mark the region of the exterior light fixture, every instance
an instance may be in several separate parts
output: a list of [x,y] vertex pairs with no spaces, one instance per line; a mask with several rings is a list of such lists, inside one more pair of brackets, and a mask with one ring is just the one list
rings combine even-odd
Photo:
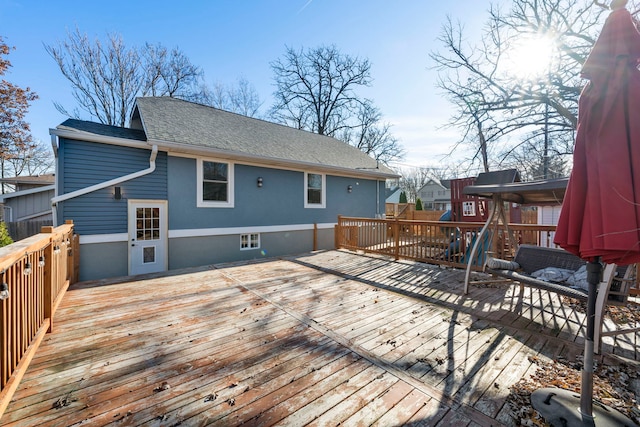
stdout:
[[39,262],[38,263],[39,267],[44,267],[45,263],[45,259],[44,256],[40,256],[39,258]]
[[114,189],[114,199],[117,200],[121,200],[122,198],[122,194],[121,187],[117,186]]
[[2,281],[4,282],[0,285],[0,300],[4,300],[9,298],[10,297],[9,286],[6,282]]
[[352,185],[348,185],[347,188],[347,192],[350,193],[353,191],[353,187]]
[[263,186],[263,179],[262,177],[258,177],[257,180],[257,187],[260,188]]
[[32,272],[32,266],[31,262],[27,259],[26,263],[23,270],[23,274],[26,275],[30,275]]

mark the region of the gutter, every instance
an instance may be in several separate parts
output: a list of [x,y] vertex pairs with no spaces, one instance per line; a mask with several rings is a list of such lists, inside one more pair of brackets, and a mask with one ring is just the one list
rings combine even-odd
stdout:
[[137,148],[147,148],[150,144],[145,141],[97,134],[85,131],[70,129],[63,126],[55,128],[50,128],[49,132],[52,137],[52,145],[54,150],[54,154],[57,154],[57,145],[55,141],[55,137],[60,137],[77,140],[79,139],[85,141],[103,143],[113,145],[119,145]]
[[257,155],[213,148],[211,147],[197,146],[160,140],[151,140],[150,138],[149,143],[160,146],[169,153],[183,153],[189,155],[197,155],[213,157],[235,161],[241,161],[281,168],[292,169],[321,171],[325,173],[332,173],[342,176],[356,177],[364,179],[391,179],[401,177],[398,174],[379,171],[375,168],[357,168],[355,169],[337,166],[333,166],[311,162],[266,157],[262,155]]

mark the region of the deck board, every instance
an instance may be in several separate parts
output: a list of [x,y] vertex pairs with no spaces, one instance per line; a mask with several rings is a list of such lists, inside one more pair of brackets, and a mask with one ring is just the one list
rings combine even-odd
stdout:
[[[8,426],[101,425],[133,426],[138,425],[317,425],[458,425],[481,426],[510,424],[504,404],[511,385],[534,371],[530,356],[546,359],[580,354],[585,316],[550,294],[510,285],[474,287],[469,295],[462,295],[463,271],[341,251],[327,251],[279,259],[224,264],[148,276],[76,284],[67,291],[54,320],[54,332],[47,335],[0,422]],[[606,338],[605,351],[637,356],[638,333]]]

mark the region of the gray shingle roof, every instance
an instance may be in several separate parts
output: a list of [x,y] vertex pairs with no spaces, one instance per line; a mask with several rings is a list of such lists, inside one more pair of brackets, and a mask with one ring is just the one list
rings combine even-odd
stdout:
[[107,125],[94,122],[72,119],[68,119],[58,126],[58,128],[68,128],[82,131],[104,136],[128,139],[139,141],[146,141],[146,134],[141,130]]
[[336,139],[241,115],[194,103],[167,97],[143,97],[136,100],[136,109],[132,123],[133,127],[141,119],[142,125],[149,141],[155,143],[170,143],[185,144],[189,146],[294,163],[305,163],[337,168],[366,170],[384,174],[395,175],[395,173],[356,148]]

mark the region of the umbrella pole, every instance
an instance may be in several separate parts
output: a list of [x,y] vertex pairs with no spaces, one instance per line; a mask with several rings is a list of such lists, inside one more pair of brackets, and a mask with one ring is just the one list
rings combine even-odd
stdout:
[[595,320],[595,311],[597,287],[601,280],[602,266],[600,262],[600,257],[596,257],[591,261],[587,263],[587,280],[589,284],[587,306],[587,323],[585,337],[585,345],[580,396],[569,390],[554,388],[542,388],[534,391],[531,396],[532,405],[546,421],[555,426],[579,427],[590,426],[606,427],[631,426],[635,423],[618,411],[599,402],[594,408],[593,404],[594,344]]
[[587,321],[581,386],[580,403],[580,411],[583,419],[589,420],[593,420],[593,380],[594,366],[593,362],[594,348],[595,312],[597,286],[601,279],[602,267],[600,261],[600,257],[595,257],[593,260],[587,263],[587,280],[589,284],[587,306]]

